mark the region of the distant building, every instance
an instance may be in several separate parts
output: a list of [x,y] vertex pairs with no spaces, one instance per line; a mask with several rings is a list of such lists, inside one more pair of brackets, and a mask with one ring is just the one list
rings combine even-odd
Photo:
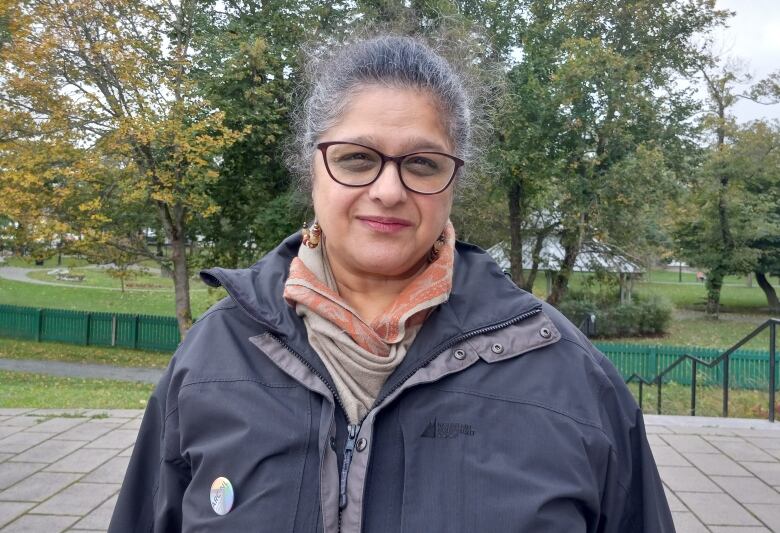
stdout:
[[[621,288],[621,302],[630,302],[634,279],[641,277],[645,270],[638,263],[627,257],[612,246],[595,241],[584,242],[582,249],[575,262],[574,272],[593,272],[597,270],[602,270],[618,274]],[[547,280],[547,295],[551,292],[553,272],[558,271],[565,254],[564,248],[557,237],[549,237],[544,240],[539,262],[538,270],[544,272]],[[511,262],[509,256],[509,243],[501,242],[486,250],[504,272],[511,272]],[[534,246],[533,240],[529,240],[523,244],[523,270],[531,270],[532,264],[530,251]]]

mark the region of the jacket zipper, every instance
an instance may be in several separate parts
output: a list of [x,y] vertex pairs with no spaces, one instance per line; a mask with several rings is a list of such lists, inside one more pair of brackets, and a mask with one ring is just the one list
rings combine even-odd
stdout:
[[360,429],[360,425],[349,424],[347,428],[348,432],[341,471],[339,491],[339,513],[347,506],[347,495],[346,491],[347,487],[347,479],[349,468],[351,464],[353,454],[357,435]]

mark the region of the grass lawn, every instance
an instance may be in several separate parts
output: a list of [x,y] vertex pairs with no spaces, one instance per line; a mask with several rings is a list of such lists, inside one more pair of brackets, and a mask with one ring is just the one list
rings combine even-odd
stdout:
[[[644,282],[657,282],[680,283],[680,278],[679,273],[675,270],[655,269],[644,275]],[[731,275],[724,278],[724,284],[729,285],[740,285],[745,286],[747,283],[747,276]],[[682,271],[682,282],[696,284],[702,286],[702,282],[697,281],[695,272],[688,272]],[[757,286],[754,280],[752,285]]]
[[[645,276],[644,280],[635,283],[634,290],[636,294],[648,296],[654,294],[662,296],[671,302],[676,308],[703,311],[706,298],[706,290],[704,284],[695,281],[695,274],[683,273],[683,283],[677,282],[678,273],[661,270],[656,270]],[[721,312],[726,313],[743,313],[769,316],[766,298],[763,292],[754,280],[752,287],[747,287],[746,277],[734,276],[727,276],[721,292]],[[546,283],[544,274],[536,277],[534,285],[534,294],[543,299],[546,294]],[[581,288],[590,275],[576,272],[570,282],[571,287],[576,289]],[[775,278],[771,278],[771,282],[776,289],[780,291],[780,282]]]
[[31,257],[10,256],[6,257],[4,265],[27,268],[43,268],[50,269],[60,267],[80,267],[88,265],[89,262],[83,258],[78,258],[74,256],[63,256],[61,265],[57,265],[57,257],[56,255],[45,260],[43,266],[36,266],[35,262]]
[[[658,294],[664,297],[670,301],[676,308],[703,311],[705,307],[706,297],[706,291],[703,285],[668,283],[644,282],[635,285],[636,292],[640,295]],[[769,315],[766,298],[762,290],[756,286],[751,288],[744,285],[725,285],[721,292],[721,313],[744,313]]]
[[[767,316],[743,315],[725,315],[719,320],[709,319],[699,315],[680,312],[676,312],[670,324],[669,331],[664,336],[654,337],[634,337],[595,339],[600,341],[611,342],[657,345],[688,346],[695,346],[707,348],[719,348],[724,350],[732,346],[751,332],[766,320]],[[768,328],[743,347],[749,349],[769,351],[769,331]]]
[[[77,287],[81,285],[121,289],[121,284],[120,280],[110,275],[104,269],[83,268],[78,269],[71,269],[71,274],[79,274],[84,276],[83,281],[79,282],[60,281],[54,276],[47,274],[51,269],[41,269],[28,273],[29,278],[70,286]],[[126,280],[125,287],[128,289],[162,289],[173,290],[173,280],[149,273],[139,273],[132,278]],[[203,287],[199,290],[205,290]]]
[[144,408],[154,386],[149,384],[108,380],[58,377],[29,373],[0,371],[0,407],[5,408],[23,407],[40,408],[69,408],[140,409]]
[[[173,288],[169,291],[128,291],[123,293],[119,291],[100,289],[91,289],[69,286],[48,286],[0,279],[0,303],[11,305],[103,312],[173,316],[175,307]],[[222,289],[209,291],[201,281],[193,281],[191,294],[193,316],[198,316],[226,294]]]
[[[729,394],[729,417],[740,418],[759,418],[766,419],[768,415],[768,390],[750,390],[730,389]],[[690,415],[690,387],[673,383],[662,385],[662,415]],[[696,408],[696,415],[718,417],[722,415],[722,389],[718,387],[699,387],[697,391]],[[643,392],[643,413],[648,414],[657,414],[656,403],[657,387],[645,386]],[[633,383],[628,385],[638,402],[638,385]],[[776,416],[780,418],[780,403],[776,407]],[[778,402],[780,401],[780,394],[777,394]]]
[[106,347],[76,345],[72,344],[45,342],[40,343],[32,341],[0,338],[0,358],[9,359],[30,359],[66,362],[104,364],[120,366],[159,368],[166,368],[171,357],[172,353],[155,352]]

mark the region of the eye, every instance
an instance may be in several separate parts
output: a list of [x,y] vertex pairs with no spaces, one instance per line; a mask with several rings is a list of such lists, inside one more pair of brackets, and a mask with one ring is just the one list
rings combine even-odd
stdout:
[[377,154],[369,150],[351,146],[345,145],[343,146],[334,146],[328,153],[328,160],[332,167],[350,172],[362,172],[373,171],[380,163],[380,159]]
[[403,166],[405,170],[419,176],[430,176],[438,174],[441,170],[441,165],[433,158],[425,155],[417,154],[409,157],[403,161]]
[[365,160],[370,159],[369,155],[364,152],[354,152],[350,153],[344,154],[339,157],[339,161],[346,161]]

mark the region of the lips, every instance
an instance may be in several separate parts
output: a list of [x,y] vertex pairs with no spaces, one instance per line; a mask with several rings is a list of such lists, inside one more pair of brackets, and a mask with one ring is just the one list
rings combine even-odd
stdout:
[[412,222],[408,220],[393,217],[371,216],[358,216],[357,219],[374,231],[382,233],[396,233],[412,226]]

